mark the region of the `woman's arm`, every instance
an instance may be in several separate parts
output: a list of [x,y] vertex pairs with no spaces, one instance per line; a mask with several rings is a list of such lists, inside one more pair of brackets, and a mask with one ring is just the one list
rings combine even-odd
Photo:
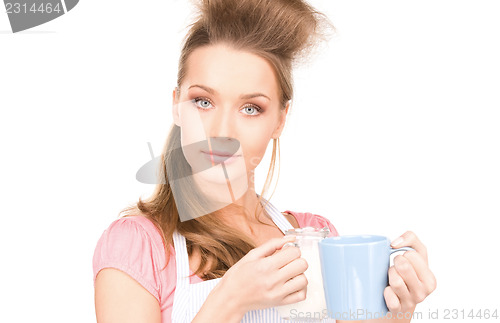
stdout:
[[105,268],[100,271],[97,276],[95,282],[95,303],[97,323],[161,323],[161,313],[159,304],[156,298],[129,275],[117,269],[111,268]]
[[235,301],[235,298],[228,295],[220,287],[220,282],[214,288],[209,295],[191,323],[219,322],[232,323],[240,323],[245,313],[240,311],[238,306]]

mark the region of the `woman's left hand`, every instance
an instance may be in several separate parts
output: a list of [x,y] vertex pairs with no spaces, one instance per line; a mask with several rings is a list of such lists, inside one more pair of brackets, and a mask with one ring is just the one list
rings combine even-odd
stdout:
[[394,241],[391,245],[392,248],[410,247],[416,250],[406,251],[403,255],[399,255],[394,258],[394,265],[390,267],[388,272],[389,286],[384,289],[384,297],[389,310],[393,313],[414,311],[416,304],[420,303],[431,293],[436,289],[436,278],[428,266],[428,262],[427,249],[413,232],[407,231],[399,238]]

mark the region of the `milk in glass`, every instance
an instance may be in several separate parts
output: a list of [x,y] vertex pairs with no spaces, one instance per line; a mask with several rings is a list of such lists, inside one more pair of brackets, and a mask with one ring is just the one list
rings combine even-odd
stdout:
[[296,303],[275,307],[283,319],[294,320],[320,320],[327,317],[327,309],[323,285],[318,243],[330,233],[328,227],[321,228],[307,227],[287,230],[284,235],[296,235],[296,242],[286,243],[300,248],[301,253],[301,257],[307,261],[308,267],[304,273],[308,281],[306,299]]

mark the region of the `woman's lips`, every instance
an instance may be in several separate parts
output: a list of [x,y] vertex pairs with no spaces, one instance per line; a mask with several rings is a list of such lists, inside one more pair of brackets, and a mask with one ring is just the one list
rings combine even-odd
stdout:
[[231,163],[235,161],[239,157],[242,155],[230,155],[230,154],[213,151],[211,153],[203,151],[201,151],[204,156],[204,157],[213,162],[218,164],[223,163],[226,165]]
[[[228,157],[233,155],[233,153],[225,152],[224,151],[212,150],[211,152],[209,151],[202,151],[203,153],[216,155],[220,156],[224,156]],[[236,155],[234,156],[238,156],[240,155]]]

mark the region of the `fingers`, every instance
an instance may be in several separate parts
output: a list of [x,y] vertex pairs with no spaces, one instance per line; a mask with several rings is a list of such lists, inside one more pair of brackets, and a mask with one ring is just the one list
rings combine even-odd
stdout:
[[282,290],[285,296],[282,302],[283,305],[290,304],[305,300],[307,295],[307,287],[308,281],[304,274],[300,274],[287,281],[283,286]]
[[[251,250],[247,255],[248,255],[249,260],[253,260],[270,256],[274,254],[277,250],[281,249],[283,245],[296,239],[296,236],[292,235],[288,236],[284,236],[283,238],[275,238],[271,239],[260,246]],[[287,249],[289,248],[285,248],[285,250]]]
[[391,266],[388,271],[389,281],[389,286],[392,290],[393,293],[397,296],[398,300],[399,307],[404,306],[403,302],[411,299],[409,291],[403,279],[399,274],[395,267],[396,266]]
[[[393,309],[399,311],[404,311],[411,310],[417,304],[422,302],[435,288],[435,277],[429,269],[421,255],[415,251],[408,251],[403,255],[399,255],[394,258],[394,265],[389,268],[389,286],[391,290],[387,292],[388,302],[391,301]],[[398,297],[399,309],[393,296],[395,295]]]
[[283,305],[293,304],[305,300],[307,296],[307,292],[306,289],[303,289],[286,296],[281,303]]
[[390,245],[394,248],[406,247],[410,247],[414,249],[419,253],[421,254],[424,259],[426,263],[428,262],[427,249],[424,244],[420,241],[416,235],[416,234],[411,231],[407,231],[402,235],[398,238],[394,240],[394,242]]
[[398,295],[401,302],[403,306],[410,307],[423,301],[427,296],[426,288],[419,279],[415,270],[412,264],[408,259],[400,255],[394,258],[394,266],[399,276],[404,282],[408,291],[408,297],[405,295]]
[[388,308],[391,313],[397,313],[401,311],[401,305],[398,297],[394,291],[391,286],[387,286],[384,290],[384,296],[386,304]]
[[436,279],[434,275],[423,258],[418,252],[414,251],[408,251],[403,254],[404,259],[410,262],[426,295],[428,295],[433,292],[436,288]]
[[[291,247],[286,247],[282,249],[271,257],[266,258],[265,260],[268,261],[271,267],[278,269],[282,268],[290,263],[296,259],[301,257],[301,253],[300,248],[296,247],[293,247],[289,246]],[[306,261],[303,258],[304,262]],[[297,272],[295,275],[298,274]]]
[[304,273],[307,269],[308,265],[307,261],[299,256],[298,258],[293,259],[289,263],[285,265],[278,271],[278,275],[277,277],[282,285],[283,284],[284,284],[291,278]]

